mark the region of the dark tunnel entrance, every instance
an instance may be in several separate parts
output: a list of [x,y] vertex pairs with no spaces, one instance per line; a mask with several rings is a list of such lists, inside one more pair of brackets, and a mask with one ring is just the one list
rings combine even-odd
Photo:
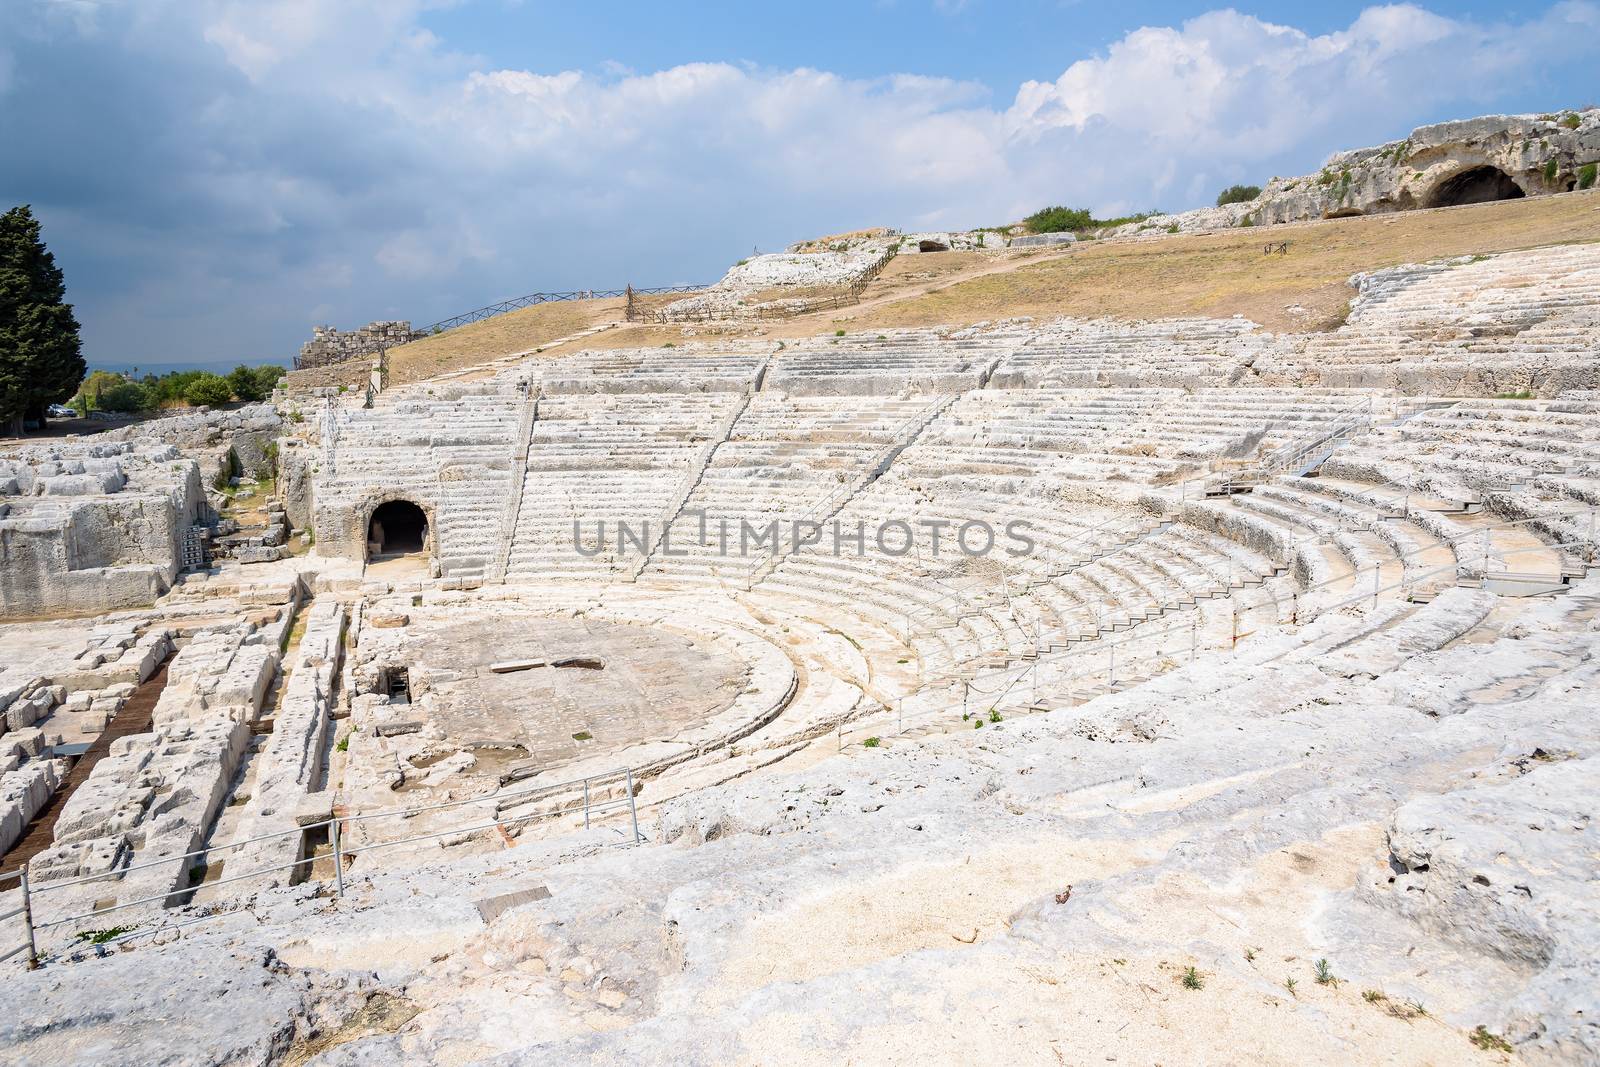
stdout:
[[425,512],[417,505],[407,500],[393,500],[379,505],[372,513],[367,534],[367,552],[369,560],[384,556],[422,552],[425,548],[428,522]]
[[1468,169],[1440,183],[1429,196],[1425,207],[1446,207],[1522,198],[1525,194],[1515,181],[1496,167],[1485,165]]

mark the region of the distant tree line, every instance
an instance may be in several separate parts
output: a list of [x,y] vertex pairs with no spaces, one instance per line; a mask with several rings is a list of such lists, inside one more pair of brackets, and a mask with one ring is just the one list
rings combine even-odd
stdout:
[[244,402],[266,400],[279,378],[286,374],[284,367],[273,365],[251,367],[241,364],[226,376],[199,370],[169,372],[163,375],[147,374],[141,378],[100,370],[88,374],[70,403],[82,413],[92,410],[132,413],[185,405],[219,406],[236,400]]

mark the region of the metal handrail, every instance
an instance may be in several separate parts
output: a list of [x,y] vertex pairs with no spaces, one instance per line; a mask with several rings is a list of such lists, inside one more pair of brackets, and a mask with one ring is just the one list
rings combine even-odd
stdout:
[[588,299],[605,299],[626,296],[630,292],[635,295],[651,295],[703,291],[707,285],[684,285],[646,288],[627,287],[613,290],[586,290],[559,292],[539,292],[511,298],[435,322],[424,328],[421,333],[431,335],[513,311],[547,302],[572,301]]

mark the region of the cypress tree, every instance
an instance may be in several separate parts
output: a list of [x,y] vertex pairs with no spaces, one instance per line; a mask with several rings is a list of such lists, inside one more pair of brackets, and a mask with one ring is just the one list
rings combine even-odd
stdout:
[[25,204],[0,214],[0,426],[20,435],[24,418],[43,422],[46,406],[69,399],[84,377],[86,365],[81,353],[79,326],[66,299],[64,276],[42,239],[40,224]]

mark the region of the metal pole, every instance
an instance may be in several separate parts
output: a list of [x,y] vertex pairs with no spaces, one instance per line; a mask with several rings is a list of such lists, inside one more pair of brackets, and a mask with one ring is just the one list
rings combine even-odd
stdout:
[[1193,663],[1197,657],[1197,641],[1199,616],[1197,607],[1196,614],[1192,617],[1191,628],[1191,651],[1190,662]]
[[1379,595],[1381,584],[1381,572],[1379,564],[1375,562],[1373,566],[1374,576],[1373,603],[1374,608],[1378,606]]
[[897,698],[897,734],[903,734],[904,730],[903,725],[903,696]]
[[337,895],[343,897],[345,889],[340,822],[336,817],[332,822],[330,835],[335,867]]
[[23,866],[20,873],[20,881],[23,916],[27,934],[27,970],[38,969],[37,950],[31,903],[31,892],[27,867]]
[[635,845],[639,843],[641,839],[638,827],[637,811],[634,791],[632,771],[628,768],[626,774],[626,783],[634,841]]
[[584,827],[587,830],[590,826],[590,790],[589,779],[585,778],[583,782]]

